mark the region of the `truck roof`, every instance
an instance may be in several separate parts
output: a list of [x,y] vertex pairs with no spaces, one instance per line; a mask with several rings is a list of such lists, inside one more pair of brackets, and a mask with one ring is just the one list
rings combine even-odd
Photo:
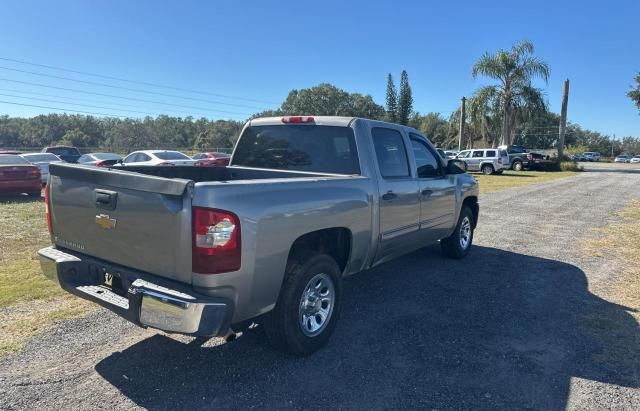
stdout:
[[376,120],[359,117],[335,116],[315,116],[311,115],[309,116],[282,116],[258,118],[250,120],[248,125],[251,126],[274,125],[281,125],[285,124],[283,119],[295,117],[312,118],[315,125],[336,126],[348,127],[355,119],[372,123],[383,124],[392,124],[422,135],[421,132],[411,127],[393,123],[386,122],[381,120]]

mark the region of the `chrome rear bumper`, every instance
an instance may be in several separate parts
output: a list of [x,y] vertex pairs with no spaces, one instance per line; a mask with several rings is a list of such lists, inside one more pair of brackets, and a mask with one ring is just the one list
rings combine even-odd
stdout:
[[[47,247],[38,252],[44,275],[56,282],[65,290],[84,299],[96,302],[132,322],[144,327],[151,327],[168,332],[202,336],[226,335],[233,310],[231,302],[225,299],[198,295],[192,292],[189,286],[165,280],[155,276],[122,267],[118,267],[93,258],[57,249],[53,247]],[[104,285],[101,275],[107,273],[118,278],[126,292],[117,293]]]

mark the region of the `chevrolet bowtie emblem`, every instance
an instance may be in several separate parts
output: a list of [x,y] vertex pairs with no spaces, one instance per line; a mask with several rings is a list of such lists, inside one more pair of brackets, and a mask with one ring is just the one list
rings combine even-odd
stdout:
[[96,215],[95,221],[97,225],[104,229],[114,229],[116,226],[116,219],[112,219],[108,216],[110,215],[103,214],[99,214],[101,215]]

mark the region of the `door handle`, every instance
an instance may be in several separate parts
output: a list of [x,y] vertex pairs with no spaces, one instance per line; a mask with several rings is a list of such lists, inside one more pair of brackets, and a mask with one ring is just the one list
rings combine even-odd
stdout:
[[433,193],[433,191],[428,189],[425,189],[421,191],[421,194],[426,197],[431,196]]
[[94,189],[95,197],[95,207],[108,210],[113,210],[116,208],[117,198],[117,192],[106,190],[98,189]]
[[389,191],[383,195],[382,198],[384,200],[391,200],[397,198],[397,194],[396,194],[391,191]]

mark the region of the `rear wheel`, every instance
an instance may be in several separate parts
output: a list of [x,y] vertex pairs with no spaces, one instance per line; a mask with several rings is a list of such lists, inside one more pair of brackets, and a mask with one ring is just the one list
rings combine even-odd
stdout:
[[271,343],[276,348],[300,356],[308,356],[326,344],[333,332],[337,323],[340,305],[341,289],[341,273],[336,261],[328,255],[305,252],[296,256],[288,263],[284,281],[277,304],[273,311],[266,315],[264,323],[266,333]]
[[481,170],[483,174],[488,175],[494,173],[494,169],[492,165],[488,164],[486,164],[482,166]]
[[523,165],[521,161],[517,160],[518,161],[514,161],[512,165],[512,169],[515,171],[522,171],[523,167]]
[[452,235],[440,241],[442,252],[448,257],[458,259],[465,257],[471,247],[473,239],[474,223],[474,218],[472,210],[467,206],[463,206],[458,222]]

